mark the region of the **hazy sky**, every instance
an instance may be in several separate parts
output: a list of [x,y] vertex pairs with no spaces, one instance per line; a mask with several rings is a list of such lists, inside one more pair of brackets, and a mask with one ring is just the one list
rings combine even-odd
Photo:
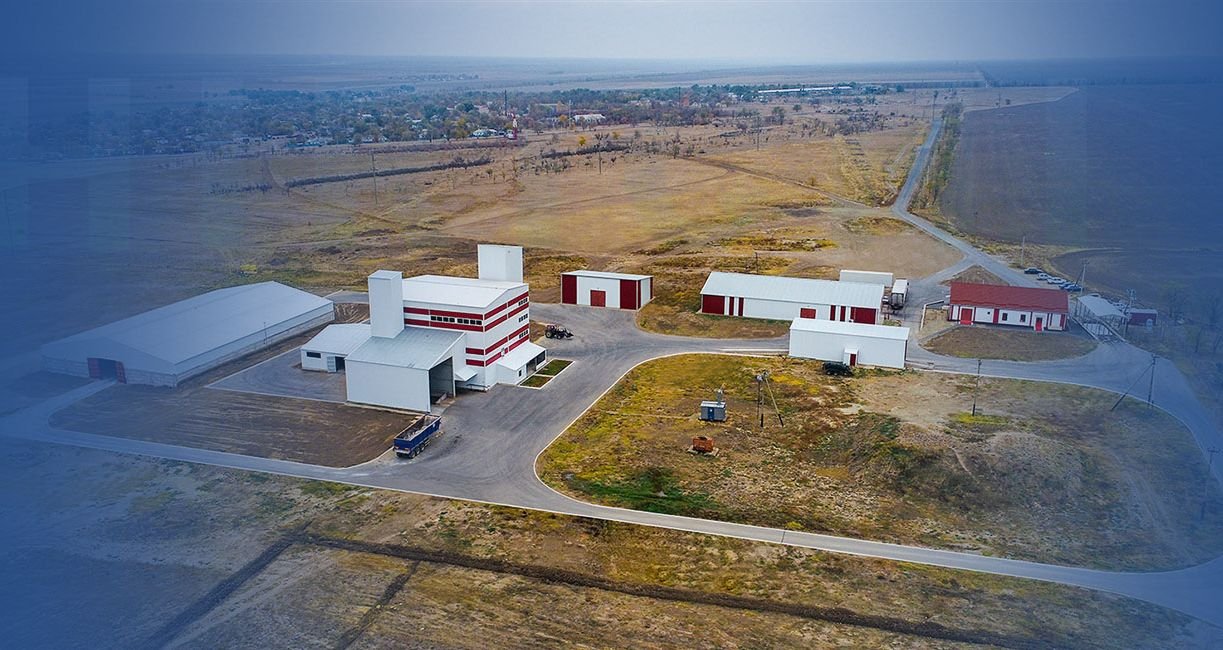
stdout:
[[858,61],[944,60],[1223,54],[1223,2],[1105,2],[1098,0],[1076,2],[565,2],[235,1],[117,0],[110,2],[39,2],[15,9],[3,22],[3,40],[10,52],[66,52],[403,55],[684,59],[808,63]]

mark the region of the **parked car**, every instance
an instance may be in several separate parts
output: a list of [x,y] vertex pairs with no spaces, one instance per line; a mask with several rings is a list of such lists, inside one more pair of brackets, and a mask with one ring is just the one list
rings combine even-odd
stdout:
[[1066,279],[1054,276],[1046,280],[1047,283],[1059,286],[1069,283]]
[[826,375],[835,376],[853,376],[853,371],[852,367],[845,363],[828,361],[823,363],[823,370]]
[[1043,272],[1042,270],[1036,267],[1029,267],[1023,270],[1025,274],[1033,275],[1042,274]]
[[1071,282],[1062,285],[1061,288],[1066,291],[1073,292],[1079,292],[1083,291],[1083,287],[1075,283]]
[[1037,279],[1041,281],[1046,281],[1053,277],[1049,274],[1044,272],[1037,273]]

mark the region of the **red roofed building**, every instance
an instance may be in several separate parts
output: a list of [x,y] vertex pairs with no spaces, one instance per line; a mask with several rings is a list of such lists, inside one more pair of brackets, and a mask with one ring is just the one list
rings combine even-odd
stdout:
[[1034,288],[1000,285],[953,282],[951,286],[950,302],[948,319],[966,325],[981,323],[1027,327],[1039,332],[1046,330],[1066,330],[1068,323],[1069,302],[1067,293],[1059,289]]

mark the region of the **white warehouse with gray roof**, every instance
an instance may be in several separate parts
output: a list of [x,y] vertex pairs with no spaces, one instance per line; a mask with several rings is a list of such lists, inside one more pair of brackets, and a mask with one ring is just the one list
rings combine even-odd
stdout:
[[222,364],[334,320],[334,304],[327,299],[274,282],[265,282],[216,290],[117,321],[46,344],[41,350],[43,368],[51,372],[157,386],[175,386],[185,380]]

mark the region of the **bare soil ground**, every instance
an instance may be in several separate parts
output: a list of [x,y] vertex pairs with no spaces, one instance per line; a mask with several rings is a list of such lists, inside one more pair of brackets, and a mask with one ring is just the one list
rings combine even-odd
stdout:
[[[107,454],[19,443],[5,448],[5,460],[19,461],[22,472],[3,472],[0,507],[17,534],[5,544],[4,561],[19,576],[36,569],[44,580],[7,580],[2,590],[22,607],[8,638],[22,644],[133,646],[151,643],[203,647],[278,645],[352,647],[548,647],[571,642],[603,647],[917,646],[938,648],[1054,646],[1060,647],[1183,646],[1214,634],[1186,617],[1122,598],[1036,582],[914,566],[699,535]],[[75,626],[56,625],[66,610],[79,611]],[[18,564],[38,547],[37,565]],[[86,576],[114,576],[112,580],[82,580]]]
[[[173,388],[118,384],[76,403],[52,416],[52,426],[93,433],[340,467],[345,467],[367,461],[390,449],[392,439],[413,419],[413,415],[325,402],[210,389],[207,384],[302,344],[313,333],[308,333],[220,367]],[[363,305],[343,305],[341,320],[360,320],[368,311]]]
[[[1223,513],[1211,513],[1205,522],[1196,521],[1207,468],[1188,433],[1172,418],[1131,401],[1110,412],[1115,396],[1090,389],[1002,380],[982,380],[979,415],[971,417],[972,378],[922,373],[867,372],[848,381],[825,377],[818,363],[785,359],[690,355],[652,361],[636,368],[541,456],[537,470],[547,483],[576,497],[619,506],[972,551],[1049,562],[1117,568],[1148,569],[1193,565],[1223,552]],[[716,388],[725,388],[729,408],[726,424],[697,421],[696,405]],[[784,424],[779,423],[766,393],[763,430],[757,415],[755,373],[768,368]],[[711,435],[722,452],[716,457],[695,456],[685,451],[697,435]]]
[[1000,327],[976,326],[957,326],[922,343],[923,347],[936,353],[964,358],[997,359],[1020,361],[1041,361],[1076,357],[1084,355],[1095,349],[1096,343],[1088,337],[1065,332],[1047,332],[1039,333],[1022,329],[1004,329]]

